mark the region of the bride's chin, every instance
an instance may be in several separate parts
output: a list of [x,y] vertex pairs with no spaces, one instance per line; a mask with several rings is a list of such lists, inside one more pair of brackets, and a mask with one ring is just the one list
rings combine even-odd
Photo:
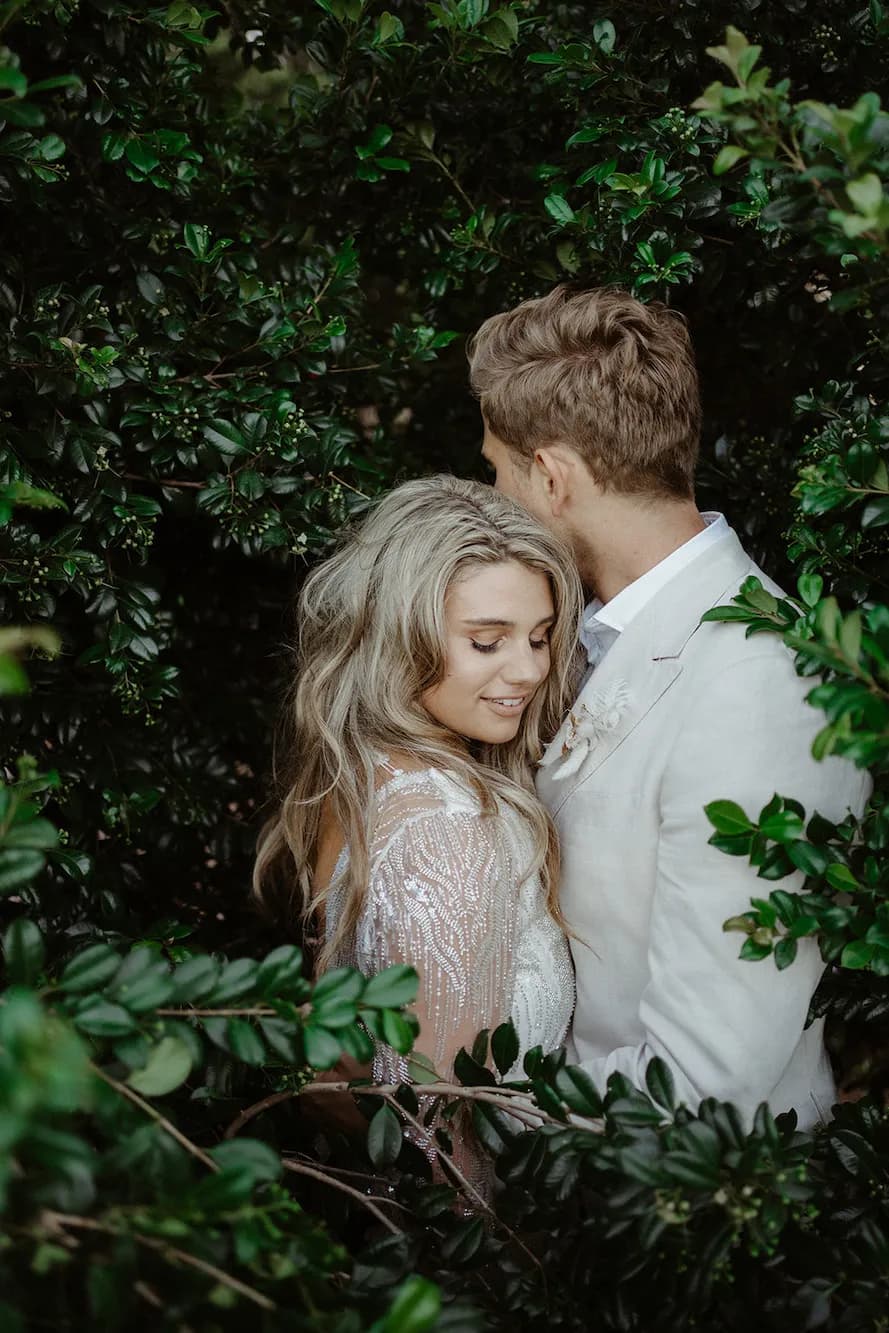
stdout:
[[474,739],[485,744],[492,745],[506,744],[513,740],[519,731],[520,719],[514,721],[507,719],[504,726],[498,727],[484,728],[484,734],[477,735]]

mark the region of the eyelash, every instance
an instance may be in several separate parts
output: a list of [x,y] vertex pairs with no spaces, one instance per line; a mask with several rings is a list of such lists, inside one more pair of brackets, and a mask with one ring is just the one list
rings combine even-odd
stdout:
[[[492,644],[481,644],[474,640],[471,641],[473,648],[482,653],[492,653],[497,649],[499,641]],[[539,641],[529,640],[533,649],[538,650],[542,650],[549,647],[549,639],[544,639]]]

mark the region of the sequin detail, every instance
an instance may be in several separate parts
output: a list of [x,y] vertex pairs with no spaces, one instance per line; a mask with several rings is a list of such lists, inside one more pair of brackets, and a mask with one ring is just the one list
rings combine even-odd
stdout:
[[[546,1052],[558,1048],[565,1039],[574,1004],[574,977],[567,940],[547,909],[540,878],[536,873],[521,882],[534,853],[530,832],[520,813],[502,803],[495,815],[484,816],[477,797],[453,774],[431,768],[418,772],[398,772],[377,792],[368,893],[354,939],[340,949],[331,966],[354,966],[369,976],[395,963],[408,963],[419,971],[420,983],[415,1010],[421,1026],[417,1049],[429,1056],[443,1079],[452,1077],[454,1057],[483,1028],[493,1029],[511,1016],[519,1038],[520,1053],[511,1075],[520,1077],[524,1052],[539,1044]],[[378,1042],[373,1067],[373,1080],[383,1083],[407,1081],[407,1061],[388,1046]],[[327,901],[329,931],[342,913],[342,891],[335,888]],[[348,852],[345,848],[333,878],[344,869]]]

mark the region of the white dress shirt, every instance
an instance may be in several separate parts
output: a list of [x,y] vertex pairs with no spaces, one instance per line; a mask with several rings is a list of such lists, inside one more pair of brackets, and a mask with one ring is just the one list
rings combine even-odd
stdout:
[[669,582],[706,550],[731,536],[731,530],[724,516],[713,511],[700,514],[707,527],[679,547],[637,579],[628,585],[606,604],[596,598],[585,607],[579,638],[587,652],[590,667],[597,665],[620,635]]

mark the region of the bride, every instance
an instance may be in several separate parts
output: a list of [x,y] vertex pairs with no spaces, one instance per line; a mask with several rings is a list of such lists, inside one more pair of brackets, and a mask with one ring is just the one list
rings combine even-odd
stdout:
[[[574,684],[581,592],[569,553],[522,509],[485,485],[441,476],[408,482],[384,496],[335,554],[309,576],[300,598],[297,670],[287,713],[286,767],[278,809],[261,833],[254,879],[261,897],[272,881],[290,883],[307,934],[320,936],[315,972],[349,964],[370,975],[396,962],[410,964],[419,974],[417,1050],[447,1079],[461,1046],[470,1048],[477,1033],[512,1018],[523,1054],[534,1045],[555,1050],[565,1037],[574,1001],[573,972],[558,905],[558,845],[549,816],[534,794],[531,768],[558,727]],[[378,1042],[371,1076],[378,1083],[408,1081],[407,1059]]]

